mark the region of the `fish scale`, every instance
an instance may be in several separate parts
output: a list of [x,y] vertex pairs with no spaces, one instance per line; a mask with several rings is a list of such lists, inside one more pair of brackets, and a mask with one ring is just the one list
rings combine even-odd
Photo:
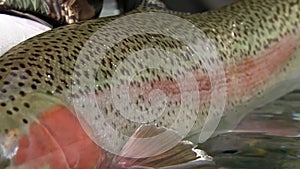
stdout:
[[[83,47],[94,47],[89,39],[95,32],[110,22],[119,18],[117,16],[82,22],[58,28],[47,32],[30,39],[14,47],[0,58],[0,139],[13,137],[17,139],[23,134],[28,132],[28,128],[33,121],[38,121],[39,114],[45,110],[56,105],[64,105],[72,109],[72,100],[82,96],[95,89],[86,88],[71,92],[73,84],[84,84],[87,79],[95,77],[97,71],[101,72],[97,75],[97,93],[100,104],[108,123],[116,129],[130,135],[140,124],[121,117],[120,112],[113,107],[113,100],[104,96],[110,96],[110,84],[112,80],[113,72],[117,69],[112,65],[118,65],[126,59],[128,55],[150,46],[179,53],[186,48],[186,44],[167,36],[146,34],[138,35],[123,40],[107,51],[105,58],[100,61],[96,56],[98,51],[94,51],[84,58],[77,59]],[[189,21],[205,33],[208,38],[214,41],[219,57],[225,68],[227,82],[229,86],[227,90],[227,100],[224,112],[225,116],[236,108],[247,104],[261,96],[270,88],[283,81],[289,80],[295,71],[295,66],[299,61],[299,37],[300,9],[299,0],[246,0],[214,11],[210,11],[205,13],[179,16]],[[174,81],[160,70],[150,70],[143,73],[144,78],[138,76],[135,80],[137,84],[148,84],[166,91],[172,97],[168,100],[168,106],[165,113],[153,122],[159,125],[168,126],[176,122],[176,116],[180,101],[180,93],[176,92],[178,86],[173,86],[174,90],[168,92]],[[264,79],[255,79],[259,82],[244,82],[234,83],[234,77],[239,77],[243,80],[246,76],[244,71],[251,69],[246,67],[249,62],[258,58],[274,43],[279,43],[283,39],[287,41],[291,40],[293,53],[285,59],[276,58],[275,66],[267,66],[270,59],[262,59],[263,65],[275,72],[265,72]],[[202,75],[204,80],[198,82],[201,89],[208,88],[200,95],[209,98],[200,104],[200,110],[197,114],[196,122],[191,133],[200,131],[208,114],[210,85],[205,77],[206,73],[201,64],[187,63]],[[99,43],[109,40],[104,37],[117,37],[128,33],[119,29],[117,25],[110,30],[111,33],[99,37]],[[91,62],[99,66],[99,70],[88,71],[84,73],[75,71]],[[147,101],[144,106],[136,105],[142,110],[147,110]],[[137,97],[137,102],[144,102],[144,98]],[[144,10],[138,10],[135,12],[149,12]],[[75,79],[73,75],[80,77]],[[186,56],[179,55],[184,59]],[[272,101],[273,97],[267,99]],[[133,64],[133,68],[138,65]]]

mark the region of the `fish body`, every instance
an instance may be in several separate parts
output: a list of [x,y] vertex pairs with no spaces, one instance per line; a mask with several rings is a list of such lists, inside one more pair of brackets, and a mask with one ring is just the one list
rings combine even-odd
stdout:
[[[34,161],[45,152],[56,150],[68,161],[62,164],[72,168],[85,162],[78,162],[79,156],[73,156],[85,152],[74,148],[67,149],[70,143],[88,138],[77,124],[77,119],[68,116],[76,116],[73,103],[85,97],[89,98],[91,93],[94,93],[95,99],[106,120],[101,126],[109,125],[126,135],[130,135],[141,125],[136,121],[143,120],[143,116],[132,116],[133,119],[125,119],[115,106],[111,87],[117,67],[123,63],[132,54],[142,49],[150,47],[177,52],[187,49],[186,45],[174,38],[158,34],[142,34],[130,36],[111,47],[105,53],[105,57],[99,60],[97,54],[104,52],[94,47],[90,38],[101,28],[120,17],[110,17],[73,24],[58,28],[47,32],[30,39],[13,48],[0,58],[0,133],[1,145],[4,157],[13,159],[14,166]],[[214,90],[225,89],[226,98],[221,128],[235,124],[252,107],[268,102],[285,93],[292,90],[298,79],[298,73],[297,65],[300,61],[300,32],[299,28],[300,18],[300,0],[247,0],[213,11],[200,14],[184,15],[178,15],[193,24],[205,34],[215,45],[219,60],[223,66],[224,77],[217,82],[214,89],[202,62],[196,59],[197,63],[189,63],[189,59],[183,59],[193,72],[201,101],[195,103],[200,106],[196,113],[195,121],[188,135],[199,135],[209,114],[211,94]],[[151,102],[142,96],[148,96],[152,90],[157,89],[164,92],[167,97],[166,106],[162,115],[156,116],[157,112],[153,110],[148,112],[158,118],[151,123],[169,128],[185,128],[176,117],[182,101],[190,95],[182,95],[176,81],[160,70],[145,70],[141,76],[137,75],[129,87],[134,88],[129,93],[132,97],[132,104],[142,111],[148,111],[147,106],[151,106]],[[102,44],[112,38],[129,33],[121,31],[122,25],[117,25],[97,38],[97,43]],[[42,151],[36,154],[29,145],[47,146],[34,143],[35,138],[55,148]],[[98,164],[104,159],[99,148],[98,156],[91,161]],[[138,59],[131,58],[131,67],[127,70],[138,67]],[[57,115],[61,115],[60,119],[66,119],[65,123],[61,122],[62,126],[55,125]],[[91,79],[95,79],[94,89],[84,84]],[[113,146],[118,146],[108,133],[105,134]],[[95,143],[88,143],[87,148],[94,150]],[[83,53],[83,57],[79,57],[84,47],[89,54]],[[187,85],[186,92],[191,95],[191,88]],[[75,135],[63,137],[66,131]],[[127,77],[126,71],[122,73],[120,79]],[[94,122],[103,123],[93,115]],[[97,65],[96,70],[88,64]],[[75,127],[66,129],[65,125]],[[155,29],[164,29],[163,25]],[[161,99],[154,97],[154,102]],[[165,64],[165,68],[173,66]],[[135,14],[142,11],[137,11],[130,14]],[[188,105],[184,109],[190,110]],[[65,108],[56,109],[61,106]]]

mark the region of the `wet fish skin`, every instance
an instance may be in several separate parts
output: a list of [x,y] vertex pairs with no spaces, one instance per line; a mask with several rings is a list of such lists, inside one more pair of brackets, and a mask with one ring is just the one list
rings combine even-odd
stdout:
[[[21,117],[26,118],[27,114],[24,108],[24,97],[35,92],[52,95],[65,101],[70,97],[71,80],[75,62],[78,54],[85,41],[97,30],[108,22],[113,21],[115,17],[89,21],[56,29],[31,39],[13,49],[1,58],[1,85],[2,89],[1,98],[1,102],[5,104],[1,109],[3,121],[8,121],[8,123],[1,123],[1,130],[23,126]],[[271,0],[264,2],[256,0],[254,1],[244,1],[217,11],[209,12],[202,14],[196,14],[185,17],[197,26],[211,38],[217,41],[216,45],[223,59],[225,64],[231,64],[250,56],[256,56],[262,49],[267,48],[271,41],[279,41],[281,37],[287,34],[293,34],[298,37],[299,13],[299,1],[275,1]],[[102,67],[102,71],[112,72],[114,70],[108,65],[110,60],[105,60]],[[235,40],[232,44],[228,44],[229,39]],[[254,15],[244,14],[240,14],[244,11]],[[117,56],[115,63],[123,56]],[[231,36],[232,32],[236,34],[235,38]],[[20,111],[15,111],[13,107],[17,107]],[[284,16],[284,12],[289,12],[289,15]],[[236,23],[236,29],[232,26]],[[285,8],[292,5],[292,8]],[[246,27],[249,31],[245,32]],[[238,25],[244,22],[244,25]],[[7,124],[12,122],[13,119],[13,124]],[[16,72],[18,76],[14,76]]]
[[[224,66],[227,80],[227,100],[225,110],[225,116],[236,107],[247,104],[264,94],[266,90],[283,81],[288,81],[295,71],[295,64],[299,63],[299,19],[300,11],[299,0],[287,0],[283,1],[277,0],[250,0],[237,3],[222,9],[201,14],[194,14],[181,17],[191,22],[205,33],[207,37],[215,41],[216,47]],[[72,111],[72,99],[85,94],[90,89],[85,89],[72,94],[72,82],[83,83],[93,75],[89,74],[83,74],[77,79],[73,79],[73,75],[76,74],[75,67],[79,53],[88,40],[97,30],[118,17],[111,17],[77,23],[49,31],[26,41],[15,47],[0,58],[0,137],[1,141],[11,136],[12,131],[14,140],[29,132],[30,124],[38,121],[42,112],[58,105],[68,106]],[[109,90],[109,84],[115,69],[112,65],[118,65],[125,59],[127,55],[147,46],[158,46],[164,49],[177,50],[185,47],[179,42],[163,35],[150,35],[155,37],[151,39],[149,35],[140,35],[128,38],[129,43],[125,40],[116,45],[107,53],[107,57],[100,61],[91,56],[78,61],[84,63],[91,61],[98,65],[101,76],[98,80],[98,90],[106,95],[110,95]],[[115,128],[130,135],[139,125],[121,117],[119,112],[112,107],[112,100],[108,100],[108,105],[102,105],[108,119],[119,119],[111,123]],[[171,105],[166,113],[156,120],[156,124],[168,126],[176,122],[173,112],[179,100],[175,100]],[[202,127],[207,116],[208,107],[204,102],[197,116],[196,124],[191,132],[199,132]],[[161,72],[154,71],[146,75],[149,81],[154,81],[162,77],[160,81],[169,82]],[[258,70],[265,66],[268,68],[267,72]],[[285,44],[288,49],[276,49]],[[258,67],[249,66],[253,62],[258,63]],[[205,71],[199,69],[200,74],[205,75]],[[287,56],[281,57],[281,53],[288,53]],[[119,35],[113,34],[105,35],[112,37]],[[275,50],[278,55],[270,55]],[[179,95],[173,90],[170,94]],[[279,56],[274,59],[267,56]],[[246,76],[247,71],[253,75]],[[201,97],[207,95],[200,92]],[[273,98],[268,97],[264,99],[272,100]],[[241,78],[235,82],[234,78]],[[124,45],[129,47],[124,49]],[[259,62],[261,57],[263,62]]]

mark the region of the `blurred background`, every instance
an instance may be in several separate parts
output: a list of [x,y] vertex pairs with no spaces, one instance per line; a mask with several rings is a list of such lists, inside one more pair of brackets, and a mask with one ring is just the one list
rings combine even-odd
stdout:
[[[188,12],[192,13],[201,12],[209,10],[218,8],[231,3],[238,1],[239,0],[162,0],[166,5],[169,9],[184,12]],[[109,16],[114,15],[132,10],[133,9],[142,1],[140,0],[104,0],[103,9],[102,13],[101,11],[101,16]]]

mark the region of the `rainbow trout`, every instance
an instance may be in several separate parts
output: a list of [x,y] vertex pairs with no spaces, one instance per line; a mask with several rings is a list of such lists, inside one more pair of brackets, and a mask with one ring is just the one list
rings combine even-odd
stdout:
[[[153,9],[140,9],[123,16],[104,18],[77,23],[52,30],[25,41],[4,54],[0,59],[0,151],[2,166],[17,168],[90,168],[103,167],[106,160],[106,152],[118,153],[126,141],[138,128],[137,139],[141,136],[156,134],[142,134],[149,129],[139,129],[140,125],[152,124],[158,127],[162,126],[177,133],[180,139],[185,137],[196,142],[205,141],[212,133],[216,133],[232,128],[250,109],[264,104],[294,89],[298,82],[300,57],[300,0],[245,0],[220,9],[199,14],[184,15],[180,13],[176,16]],[[142,141],[142,145],[130,148],[134,153],[151,152],[155,155],[168,144],[179,140],[172,140],[173,135],[167,133],[150,142]],[[139,32],[134,35],[127,29]],[[186,37],[193,39],[189,42],[184,41]],[[202,52],[197,52],[199,45]],[[198,43],[199,39],[206,43]],[[158,31],[165,30],[165,34]],[[172,36],[179,34],[179,38]],[[145,28],[144,32],[138,31]]]

